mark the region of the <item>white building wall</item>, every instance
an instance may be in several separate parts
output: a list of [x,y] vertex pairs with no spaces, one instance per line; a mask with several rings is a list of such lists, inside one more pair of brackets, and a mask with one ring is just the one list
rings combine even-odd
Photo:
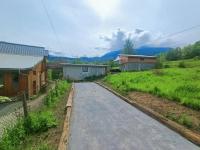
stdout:
[[92,66],[88,66],[88,72],[83,72],[82,67],[82,66],[64,66],[63,69],[63,74],[64,78],[72,80],[82,80],[87,77],[95,76],[99,76],[107,74],[106,73],[106,67],[100,67]]

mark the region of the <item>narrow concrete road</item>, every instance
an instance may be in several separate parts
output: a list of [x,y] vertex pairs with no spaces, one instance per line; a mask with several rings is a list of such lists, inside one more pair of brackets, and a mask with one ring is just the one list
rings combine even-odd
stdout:
[[71,121],[70,128],[69,150],[199,150],[200,148],[195,145],[182,137],[180,135],[169,129],[160,123],[125,102],[110,92],[105,89],[94,83],[76,83],[75,86],[75,91],[74,102]]

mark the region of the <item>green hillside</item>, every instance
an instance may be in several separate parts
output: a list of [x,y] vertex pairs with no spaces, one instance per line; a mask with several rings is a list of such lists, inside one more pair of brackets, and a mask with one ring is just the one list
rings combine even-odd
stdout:
[[[188,107],[198,110],[200,110],[200,60],[194,60],[186,60],[182,63],[184,61],[179,61],[165,62],[165,66],[169,67],[169,68],[153,70],[149,71],[137,72],[125,72],[108,76],[104,78],[104,82],[109,85],[114,89],[126,94],[131,91],[139,91],[151,93],[160,97],[168,98],[170,100],[176,101]],[[180,65],[180,63],[185,65]]]

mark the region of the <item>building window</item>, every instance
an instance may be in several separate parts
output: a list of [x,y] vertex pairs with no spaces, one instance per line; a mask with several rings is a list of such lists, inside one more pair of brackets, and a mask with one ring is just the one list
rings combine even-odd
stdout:
[[18,89],[19,83],[19,73],[17,72],[12,72],[12,77],[13,87],[16,91]]
[[3,87],[4,83],[3,84],[4,80],[3,77],[3,73],[0,73],[0,88]]
[[141,61],[144,61],[144,58],[140,58]]
[[36,71],[33,71],[33,75],[36,75]]
[[87,66],[83,66],[82,68],[82,72],[88,72],[88,67]]

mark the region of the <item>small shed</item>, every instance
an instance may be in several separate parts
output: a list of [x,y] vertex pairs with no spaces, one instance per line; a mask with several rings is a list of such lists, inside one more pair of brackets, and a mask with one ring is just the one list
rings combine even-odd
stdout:
[[120,56],[119,54],[119,59],[120,67],[121,71],[135,71],[146,70],[154,68],[156,63],[156,56],[152,56],[140,55],[131,55],[121,54]]
[[65,79],[75,80],[79,81],[77,80],[83,80],[88,77],[97,76],[95,77],[100,76],[106,75],[106,74],[108,70],[108,66],[107,65],[103,65],[87,64],[66,64],[62,63],[63,67],[63,75]]

